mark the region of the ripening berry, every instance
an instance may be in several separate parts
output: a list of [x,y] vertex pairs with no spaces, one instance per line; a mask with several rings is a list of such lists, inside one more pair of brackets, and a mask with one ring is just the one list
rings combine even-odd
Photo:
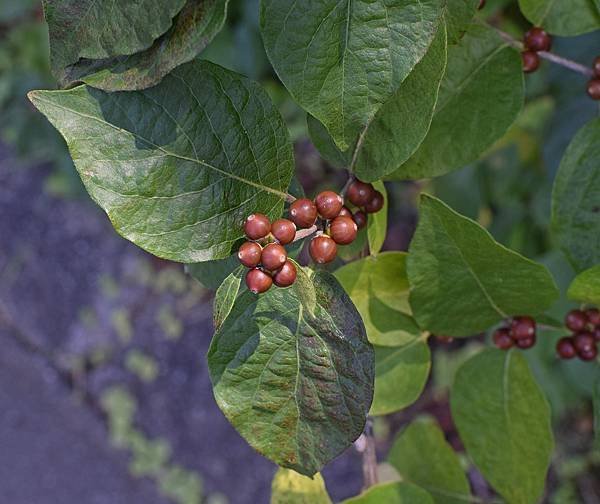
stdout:
[[600,100],[600,78],[596,78],[598,79],[593,79],[588,82],[587,85],[587,94],[594,100]]
[[571,337],[563,337],[557,342],[556,349],[558,356],[563,359],[570,359],[575,357],[577,353]]
[[598,354],[598,351],[596,346],[594,345],[588,349],[578,352],[578,355],[581,360],[586,361],[590,361],[595,360]]
[[316,263],[321,264],[329,263],[334,260],[337,254],[337,245],[333,239],[325,235],[321,235],[312,239],[309,245],[309,252],[311,257]]
[[524,40],[525,46],[532,51],[548,51],[551,49],[552,41],[552,37],[540,27],[533,27],[525,33]]
[[344,216],[348,217],[352,217],[352,212],[345,206],[343,206],[338,215],[338,217]]
[[254,268],[260,263],[262,251],[262,247],[258,243],[254,242],[244,242],[240,247],[238,251],[238,258],[241,264],[249,268]]
[[587,318],[584,312],[580,310],[572,310],[568,312],[565,318],[565,323],[566,327],[572,331],[577,332],[584,330],[587,324]]
[[513,345],[513,340],[511,337],[510,330],[507,328],[500,328],[493,332],[492,338],[495,346],[502,350],[506,350],[510,349]]
[[353,216],[353,219],[357,225],[357,226],[359,230],[365,227],[367,223],[367,216],[364,212],[359,210],[359,211],[355,212]]
[[304,198],[295,200],[291,205],[289,212],[291,219],[298,228],[310,228],[315,222],[317,218],[317,209],[314,203],[310,199]]
[[525,51],[521,53],[522,59],[522,65],[524,73],[531,73],[536,71],[539,67],[540,63],[540,59],[536,52],[530,51]]
[[344,245],[352,243],[356,238],[358,231],[358,227],[355,221],[350,217],[345,217],[343,216],[335,218],[331,223],[330,228],[330,235],[337,244]]
[[374,193],[374,189],[372,185],[358,180],[354,180],[348,188],[347,195],[351,203],[358,207],[362,207],[366,205],[371,199]]
[[271,227],[269,218],[263,214],[257,213],[249,216],[246,221],[244,225],[244,230],[247,237],[253,240],[257,240],[266,237],[270,231]]
[[272,223],[271,228],[271,233],[274,237],[280,244],[285,245],[290,243],[294,240],[296,233],[296,225],[289,220],[285,219],[278,219]]
[[573,342],[574,346],[578,353],[589,350],[591,347],[595,347],[596,343],[593,334],[589,332],[581,332],[576,334],[573,338]]
[[374,213],[378,212],[383,208],[384,202],[384,197],[382,193],[378,191],[374,191],[373,195],[369,202],[366,204],[364,208],[367,213]]
[[600,56],[596,57],[593,63],[592,68],[593,72],[595,77],[600,78]]
[[275,271],[283,266],[287,259],[287,253],[285,249],[282,245],[275,243],[271,243],[263,248],[261,258],[261,262],[264,268],[270,271]]
[[594,327],[600,327],[600,310],[599,310],[595,308],[590,308],[585,311],[585,313],[586,317],[589,323],[590,324]]
[[536,329],[536,324],[534,319],[530,317],[526,316],[517,316],[512,318],[511,325],[511,334],[512,338],[516,341],[530,338],[535,337]]
[[454,337],[442,335],[437,335],[435,336],[438,343],[443,344],[450,344],[454,341]]
[[269,274],[258,268],[254,268],[249,270],[245,278],[246,284],[249,290],[255,294],[263,293],[267,291],[271,287],[273,282],[271,277]]
[[316,196],[315,203],[318,212],[322,218],[330,220],[338,216],[343,206],[343,200],[340,195],[332,191],[323,191]]
[[536,342],[536,338],[535,334],[531,337],[527,338],[519,339],[515,341],[515,345],[519,348],[524,350],[530,348],[534,346]]
[[296,268],[292,262],[288,260],[284,264],[281,268],[274,273],[273,278],[274,283],[279,287],[287,287],[292,285],[295,281],[297,276],[297,272]]

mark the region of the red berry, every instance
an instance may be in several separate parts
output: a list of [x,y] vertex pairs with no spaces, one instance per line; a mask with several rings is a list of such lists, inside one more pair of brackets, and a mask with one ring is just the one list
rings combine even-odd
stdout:
[[312,239],[309,245],[309,251],[310,255],[315,262],[319,264],[329,263],[335,259],[337,252],[337,245],[333,239],[323,234]]
[[598,79],[593,79],[588,82],[587,85],[587,92],[590,97],[594,100],[600,100],[600,78],[596,78]]
[[454,340],[454,338],[449,336],[440,335],[436,335],[436,341],[442,344],[449,344],[453,342]]
[[306,198],[296,199],[291,205],[289,212],[292,221],[300,228],[309,228],[314,224],[317,218],[317,209],[314,203],[310,200]]
[[254,268],[249,270],[245,278],[248,289],[255,294],[263,293],[267,291],[271,287],[273,282],[271,276],[267,273],[258,268]]
[[498,328],[493,334],[492,338],[494,343],[496,347],[503,350],[507,350],[513,346],[513,341],[511,337],[510,330],[507,328]]
[[359,211],[355,212],[353,216],[353,219],[357,225],[358,229],[361,229],[365,227],[367,223],[367,216],[364,212],[359,210]]
[[384,202],[384,197],[382,193],[378,191],[374,191],[373,195],[369,202],[364,206],[366,213],[374,213],[379,212],[383,208]]
[[358,227],[355,221],[350,217],[345,217],[338,217],[333,220],[330,226],[330,235],[337,244],[344,245],[352,243],[356,238],[358,231]]
[[589,350],[591,347],[595,347],[596,342],[593,334],[588,332],[580,332],[573,337],[573,342],[574,346],[578,353]]
[[600,327],[600,310],[599,310],[595,308],[590,308],[585,311],[585,313],[586,317],[589,323],[594,327]]
[[273,280],[275,284],[279,287],[286,287],[290,286],[295,282],[297,275],[297,271],[295,265],[290,261],[286,261],[282,267],[278,270],[277,270],[273,276]]
[[478,7],[478,10],[480,10],[484,8],[486,3],[486,0],[480,0]]
[[536,52],[530,51],[525,51],[521,53],[522,59],[523,72],[527,73],[531,73],[536,71],[539,67],[540,63],[540,59]]
[[278,219],[272,223],[271,228],[271,232],[274,237],[278,240],[280,244],[285,245],[290,243],[294,240],[296,233],[296,227],[294,223],[289,220],[285,219]]
[[536,336],[534,335],[533,337],[527,338],[519,339],[515,341],[516,346],[521,349],[528,349],[534,346],[536,342]]
[[594,72],[595,77],[600,78],[600,56],[599,56],[595,58],[595,59],[592,66],[593,74]]
[[571,337],[563,337],[557,342],[556,349],[557,353],[561,359],[570,359],[575,357],[577,353]]
[[580,310],[572,310],[568,312],[565,318],[565,323],[566,327],[572,331],[577,332],[584,330],[587,324],[587,318],[584,312]]
[[352,212],[345,206],[343,206],[338,215],[338,217],[344,216],[348,217],[352,217]]
[[270,271],[275,271],[283,266],[287,259],[287,253],[285,249],[282,245],[274,243],[270,243],[262,250],[261,261],[263,267]]
[[240,247],[238,251],[238,258],[241,264],[249,268],[253,268],[257,266],[260,262],[261,258],[262,248],[258,243],[254,242],[244,242]]
[[521,339],[526,339],[530,338],[535,337],[536,328],[536,324],[534,319],[530,317],[526,316],[518,316],[512,318],[511,325],[511,335],[514,340],[517,341]]
[[247,237],[253,240],[264,238],[270,232],[271,226],[268,216],[258,213],[249,216],[246,221],[244,225],[244,230]]
[[343,200],[340,195],[332,191],[323,191],[316,196],[315,203],[318,213],[325,219],[333,219],[338,216],[343,206]]
[[595,345],[587,349],[582,351],[578,353],[579,358],[584,361],[591,361],[597,358],[598,352],[597,348]]
[[352,204],[358,207],[362,207],[368,203],[371,199],[374,193],[374,189],[372,185],[358,180],[354,180],[348,188],[347,195]]
[[552,43],[552,37],[540,27],[534,27],[525,33],[524,40],[525,46],[529,49],[533,51],[549,51],[551,47]]

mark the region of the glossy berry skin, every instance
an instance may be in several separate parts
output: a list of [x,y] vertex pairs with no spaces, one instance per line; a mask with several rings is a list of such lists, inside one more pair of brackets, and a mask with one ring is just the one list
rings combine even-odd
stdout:
[[244,231],[246,235],[249,239],[256,240],[263,238],[268,235],[271,229],[270,219],[264,214],[257,213],[249,216],[246,221],[244,225]]
[[323,191],[316,196],[315,203],[318,212],[321,217],[328,220],[333,219],[338,216],[343,206],[343,200],[340,195],[332,191]]
[[296,233],[296,225],[292,221],[285,219],[278,219],[272,223],[271,228],[271,233],[274,237],[280,244],[285,245],[290,243],[294,240]]
[[574,358],[577,354],[572,338],[568,337],[563,337],[557,342],[556,349],[558,356],[563,359],[570,359]]
[[374,191],[373,197],[371,199],[365,206],[364,208],[367,213],[374,213],[378,212],[383,208],[384,202],[384,197],[382,193],[378,191]]
[[535,337],[536,329],[536,324],[534,319],[530,317],[526,316],[517,316],[512,319],[511,324],[511,329],[510,329],[512,338],[516,341],[523,339],[527,339]]
[[311,200],[306,198],[302,198],[294,201],[290,207],[289,212],[291,219],[296,226],[300,228],[309,228],[314,224],[317,218],[317,208]]
[[322,264],[328,263],[334,260],[337,254],[337,245],[333,239],[325,235],[321,235],[312,239],[309,245],[309,252],[311,257],[315,263]]
[[600,78],[596,78],[598,79],[593,79],[588,82],[587,85],[587,94],[594,100],[600,100]]
[[492,338],[495,346],[500,349],[505,350],[510,349],[513,345],[513,340],[511,337],[510,330],[507,328],[498,328],[493,334]]
[[580,310],[572,310],[568,312],[565,318],[565,323],[566,327],[572,331],[577,332],[584,330],[588,322],[585,313]]
[[540,63],[540,59],[536,52],[530,51],[525,51],[521,53],[522,59],[522,65],[524,73],[531,73],[536,71],[539,67]]
[[274,273],[273,277],[273,281],[277,287],[286,287],[291,286],[295,282],[297,275],[297,269],[291,261],[286,261],[282,267]]
[[591,361],[595,360],[598,354],[598,351],[596,346],[592,346],[592,347],[583,351],[578,352],[578,355],[581,360],[586,361]]
[[588,351],[591,347],[595,347],[596,343],[593,334],[588,332],[582,332],[577,334],[573,338],[573,342],[574,346],[578,353]]
[[530,348],[534,346],[536,342],[536,337],[535,335],[529,338],[527,338],[519,339],[515,341],[515,345],[519,348],[524,350]]
[[354,180],[350,185],[347,192],[347,196],[351,203],[358,207],[362,207],[366,205],[372,198],[374,193],[374,189],[372,185],[358,180]]
[[238,251],[238,258],[241,264],[249,268],[254,268],[260,263],[262,251],[262,247],[258,243],[254,242],[244,242],[240,247]]
[[526,47],[532,51],[549,51],[551,47],[552,43],[552,37],[540,27],[534,27],[527,31],[524,37],[524,42]]
[[269,290],[272,285],[273,281],[270,275],[258,268],[254,268],[249,270],[245,278],[246,284],[249,290],[255,294],[263,293]]
[[352,212],[345,206],[343,206],[338,215],[338,217],[344,216],[347,217],[352,217]]
[[330,235],[337,244],[344,245],[352,243],[356,238],[358,231],[358,227],[354,220],[350,217],[338,217],[333,220],[330,226]]
[[363,228],[367,225],[367,216],[364,212],[359,210],[359,211],[355,212],[353,216],[353,219],[357,225],[357,226],[359,230]]
[[262,251],[261,262],[264,268],[270,271],[275,271],[283,266],[287,259],[287,253],[285,249],[282,245],[275,243],[271,243],[266,246]]
[[599,310],[595,308],[590,308],[585,311],[585,313],[586,317],[589,323],[590,324],[594,327],[600,327],[600,310]]

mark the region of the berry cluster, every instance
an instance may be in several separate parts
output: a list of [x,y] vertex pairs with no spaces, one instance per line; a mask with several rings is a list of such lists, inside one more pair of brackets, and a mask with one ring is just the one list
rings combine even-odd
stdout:
[[556,350],[559,357],[563,359],[570,359],[577,356],[584,361],[590,361],[595,359],[598,354],[597,346],[600,341],[600,310],[591,308],[584,311],[580,310],[573,310],[568,313],[565,318],[565,325],[573,332],[571,336],[564,337],[559,340],[556,346]]
[[320,265],[333,261],[337,254],[337,245],[347,245],[355,240],[359,230],[367,224],[367,214],[378,212],[384,205],[384,196],[370,184],[354,179],[348,187],[347,198],[357,209],[354,213],[345,205],[342,196],[332,191],[324,191],[318,194],[314,200],[303,198],[294,200],[289,209],[289,219],[279,219],[271,223],[268,217],[262,214],[251,214],[243,225],[247,240],[239,249],[238,256],[241,263],[250,269],[246,275],[246,283],[250,291],[257,294],[265,292],[274,284],[279,287],[288,287],[296,281],[297,271],[293,263],[289,261],[284,246],[295,241],[297,228],[310,228],[318,223],[319,231],[309,244],[309,252],[312,259]]
[[600,56],[595,58],[592,67],[593,77],[587,84],[587,92],[590,97],[595,100],[600,100]]
[[552,39],[550,35],[540,27],[534,27],[525,33],[524,40],[525,49],[522,54],[523,69],[525,73],[530,73],[536,71],[540,64],[540,60],[538,52],[543,51],[548,51],[551,49]]
[[528,316],[515,316],[510,320],[509,325],[497,329],[493,335],[493,341],[496,346],[503,350],[507,350],[514,346],[523,349],[528,349],[534,346],[536,342],[536,323],[534,319]]

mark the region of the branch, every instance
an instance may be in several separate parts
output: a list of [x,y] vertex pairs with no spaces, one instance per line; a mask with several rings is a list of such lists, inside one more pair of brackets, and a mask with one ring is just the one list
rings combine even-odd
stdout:
[[296,232],[296,235],[292,243],[303,239],[315,233],[318,229],[316,225],[314,225],[309,228],[300,230]]

